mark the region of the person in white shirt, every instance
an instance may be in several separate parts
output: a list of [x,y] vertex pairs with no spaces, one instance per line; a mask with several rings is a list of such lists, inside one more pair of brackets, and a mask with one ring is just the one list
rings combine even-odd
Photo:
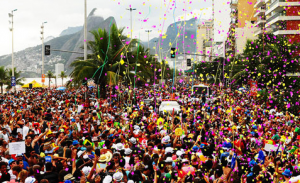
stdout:
[[12,168],[17,165],[15,160],[14,159],[10,159],[12,160],[9,160],[8,165],[9,163],[10,170],[8,172],[10,175],[10,180],[15,180],[16,178],[16,177],[13,173]]
[[8,143],[9,141],[9,136],[7,132],[7,129],[3,129],[2,134],[0,134],[0,138],[1,138]]
[[23,139],[24,141],[26,136],[27,136],[29,129],[29,122],[27,122],[23,128]]

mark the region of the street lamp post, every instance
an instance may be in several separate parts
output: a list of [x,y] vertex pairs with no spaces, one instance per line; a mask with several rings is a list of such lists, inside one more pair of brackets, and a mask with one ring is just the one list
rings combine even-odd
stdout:
[[42,47],[42,80],[43,86],[45,81],[44,78],[45,78],[44,75],[45,74],[44,69],[44,58],[45,52],[44,48],[45,50],[44,45],[44,24],[48,22],[43,22],[41,28],[41,33]]
[[[87,0],[84,0],[84,60],[87,60]],[[86,89],[85,95],[85,99],[87,99],[87,91]]]
[[146,30],[144,31],[148,33],[148,52],[150,52],[149,45],[149,33],[153,30]]
[[[13,32],[14,28],[13,27],[13,12],[18,10],[16,9],[15,9],[10,12],[12,13],[9,13],[9,17],[11,18],[11,26],[10,30],[12,33],[12,80],[13,82],[13,77],[15,82],[14,74],[14,45]],[[11,83],[13,88],[13,91],[16,91],[15,85],[17,84],[15,83],[14,82],[14,86],[13,83]]]
[[84,60],[87,60],[87,0],[84,0]]
[[[131,28],[130,26],[131,30],[131,42],[132,40],[132,34],[133,30],[132,23],[132,11],[137,9],[135,8],[131,8],[130,6],[129,10],[127,7],[127,10],[131,11],[130,12],[130,22],[131,26],[130,24]],[[132,46],[131,49],[132,51]]]

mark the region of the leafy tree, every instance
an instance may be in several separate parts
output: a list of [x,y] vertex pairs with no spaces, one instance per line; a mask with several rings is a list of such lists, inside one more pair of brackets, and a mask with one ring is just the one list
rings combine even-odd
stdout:
[[5,83],[7,79],[7,71],[4,66],[0,66],[0,82],[1,90],[1,94],[3,94],[3,86]]

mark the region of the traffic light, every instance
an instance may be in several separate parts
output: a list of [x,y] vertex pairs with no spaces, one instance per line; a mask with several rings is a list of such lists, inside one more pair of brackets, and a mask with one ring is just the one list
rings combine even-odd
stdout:
[[87,80],[85,79],[82,80],[82,85],[85,86],[87,86]]
[[171,48],[171,58],[175,58],[176,53],[175,49],[176,50],[175,48]]
[[50,45],[45,45],[45,55],[50,55]]
[[191,59],[187,59],[187,66],[191,66]]

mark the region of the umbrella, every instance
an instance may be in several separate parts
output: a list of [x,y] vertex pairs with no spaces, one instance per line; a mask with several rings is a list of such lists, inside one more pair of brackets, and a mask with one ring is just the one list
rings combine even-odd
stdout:
[[59,87],[55,90],[63,91],[67,89],[64,87]]

